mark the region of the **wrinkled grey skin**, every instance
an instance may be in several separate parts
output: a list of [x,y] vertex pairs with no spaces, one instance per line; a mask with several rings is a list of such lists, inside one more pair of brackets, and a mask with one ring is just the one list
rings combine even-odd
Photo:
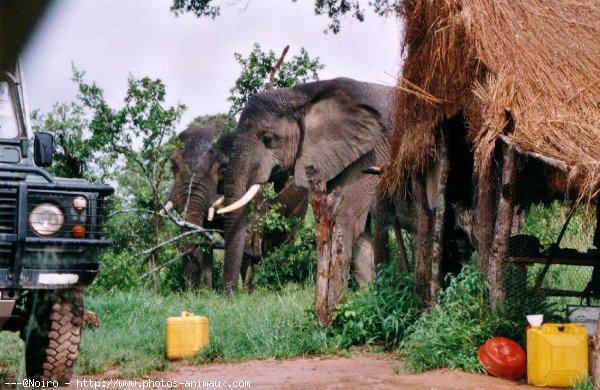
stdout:
[[[227,156],[222,150],[226,148],[229,137],[223,136],[216,145],[212,142],[222,133],[217,128],[214,121],[203,127],[197,127],[191,126],[178,135],[179,140],[183,146],[175,151],[172,157],[172,172],[174,176],[174,183],[169,198],[175,210],[183,216],[186,221],[208,229],[219,229],[223,227],[222,220],[211,222],[206,220],[208,209],[218,197],[218,188],[221,166],[226,164]],[[213,259],[211,250],[203,252],[198,246],[188,243],[184,243],[182,248],[184,252],[183,261],[185,279],[193,289],[202,286],[212,289],[212,279]]]
[[[363,251],[362,245],[371,246],[366,227],[367,216],[375,194],[378,177],[362,174],[362,170],[369,166],[387,164],[389,160],[388,139],[391,132],[394,89],[380,85],[361,82],[345,78],[309,83],[293,87],[265,92],[252,97],[242,112],[233,143],[228,168],[224,176],[225,205],[231,204],[242,196],[251,185],[275,181],[292,173],[298,186],[308,187],[305,168],[311,165],[320,170],[327,182],[328,191],[338,188],[343,198],[335,223],[343,230],[342,265]],[[225,238],[226,242],[224,278],[228,289],[235,290],[238,284],[246,227],[246,208],[225,215]],[[367,284],[373,274],[373,264],[363,264],[370,256],[363,256],[362,261],[357,259],[353,264],[359,284]],[[338,270],[345,273],[349,270]]]
[[[172,156],[172,172],[174,176],[174,183],[168,200],[173,203],[173,208],[189,222],[208,229],[223,229],[223,218],[217,217],[212,222],[206,219],[210,207],[222,193],[221,177],[227,166],[233,135],[229,133],[223,133],[216,127],[216,122],[212,121],[202,127],[191,126],[178,135],[182,147],[177,149]],[[203,285],[212,290],[212,274],[213,264],[212,249],[204,252],[196,245],[183,243],[184,277],[193,289]],[[292,184],[281,191],[273,201],[282,205],[280,212],[285,217],[305,217],[308,201],[308,192]],[[264,237],[261,253],[281,245],[298,232],[296,230],[285,233],[270,233]],[[253,270],[254,264],[246,255],[247,265],[245,263],[242,271],[247,284],[251,283],[252,274],[246,274],[248,269]]]

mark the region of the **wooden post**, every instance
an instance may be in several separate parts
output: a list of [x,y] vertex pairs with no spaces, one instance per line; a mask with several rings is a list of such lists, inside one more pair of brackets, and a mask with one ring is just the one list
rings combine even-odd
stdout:
[[434,219],[434,225],[432,245],[431,270],[430,294],[431,306],[437,304],[437,296],[442,284],[442,279],[441,264],[443,260],[443,250],[446,216],[446,186],[450,168],[447,145],[444,132],[439,136],[438,147],[439,164],[440,172],[436,185],[437,189]]
[[[596,331],[590,340],[590,371],[592,380],[596,388],[600,388],[600,317],[596,324]],[[600,250],[600,196],[598,196],[596,200],[596,224],[593,243],[596,248]]]
[[503,152],[502,182],[498,204],[492,246],[488,267],[488,281],[490,284],[490,302],[493,309],[504,302],[506,296],[504,267],[504,263],[507,256],[508,245],[512,228],[514,213],[514,199],[516,180],[516,152],[511,145],[502,144]]
[[315,236],[317,251],[317,277],[315,289],[315,314],[319,321],[325,325],[330,325],[333,313],[339,302],[349,274],[349,258],[346,264],[342,264],[343,255],[342,230],[336,225],[336,218],[342,198],[337,189],[327,195],[326,183],[320,172],[312,166],[307,166],[306,173],[312,194],[312,204],[315,221]]
[[490,249],[493,236],[495,221],[495,204],[493,191],[492,178],[496,174],[495,163],[493,160],[487,169],[481,169],[478,178],[477,224],[479,225],[478,244],[479,262],[480,268],[483,273],[487,274],[489,266]]
[[398,224],[399,223],[394,223],[393,225],[396,238],[397,249],[398,249],[400,260],[400,265],[403,272],[408,274],[410,271],[410,267],[407,253],[402,232],[402,230]]
[[594,246],[598,249],[600,250],[600,195],[599,195],[596,200],[596,224],[594,236],[593,241]]
[[415,271],[415,301],[429,305],[430,301],[430,293],[429,284],[431,275],[430,262],[432,251],[432,237],[431,233],[432,223],[432,218],[427,199],[425,175],[421,174],[414,174],[412,181],[412,187],[417,225],[416,230]]

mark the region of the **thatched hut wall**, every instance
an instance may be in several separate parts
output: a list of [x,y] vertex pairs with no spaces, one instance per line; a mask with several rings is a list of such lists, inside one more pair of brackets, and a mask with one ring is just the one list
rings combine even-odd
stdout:
[[497,138],[502,135],[522,151],[535,153],[561,162],[567,167],[570,185],[576,188],[579,196],[591,199],[600,192],[600,3],[596,0],[547,0],[543,1],[479,0],[404,0],[403,13],[406,20],[403,49],[406,59],[398,90],[396,127],[392,139],[392,163],[383,175],[382,186],[390,193],[396,191],[406,176],[416,171],[424,171],[436,153],[435,128],[441,121],[461,111],[467,120],[468,137],[474,148],[476,169],[482,170],[489,166]]

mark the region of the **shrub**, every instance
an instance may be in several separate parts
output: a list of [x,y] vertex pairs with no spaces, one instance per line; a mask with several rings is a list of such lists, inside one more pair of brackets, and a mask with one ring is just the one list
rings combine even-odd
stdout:
[[475,267],[466,265],[458,276],[450,278],[449,286],[439,293],[439,303],[429,312],[424,313],[408,330],[409,335],[401,345],[400,352],[404,355],[406,368],[417,372],[441,367],[458,368],[468,371],[476,372],[484,370],[477,360],[477,350],[487,339],[494,335],[502,320],[498,315],[491,310],[489,304],[488,289],[483,274]]
[[356,344],[370,344],[378,342],[382,342],[386,348],[397,347],[401,341],[410,325],[417,319],[419,312],[413,298],[414,280],[413,276],[399,272],[395,263],[381,266],[371,285],[366,290],[358,291],[350,298],[348,302],[339,306],[334,315],[334,323],[333,334],[339,338],[339,343],[344,346]]
[[292,242],[277,249],[267,254],[262,260],[254,280],[256,285],[274,289],[280,289],[286,284],[291,282],[300,284],[304,284],[315,279],[316,264],[316,255],[314,235],[312,226],[305,224],[300,231],[294,238]]

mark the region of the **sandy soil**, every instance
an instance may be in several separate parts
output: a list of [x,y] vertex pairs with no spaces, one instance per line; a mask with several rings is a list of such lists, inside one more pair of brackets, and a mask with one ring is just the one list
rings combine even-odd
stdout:
[[398,373],[399,362],[390,357],[375,355],[366,355],[349,358],[339,357],[310,358],[282,361],[268,360],[229,364],[217,364],[180,367],[177,371],[156,373],[143,378],[131,379],[117,379],[106,376],[93,378],[82,376],[74,378],[68,389],[97,388],[125,389],[194,388],[224,387],[231,388],[274,389],[403,389],[428,390],[512,390],[517,389],[522,390],[537,389],[522,382],[511,381],[480,375],[447,370],[437,370],[419,374]]

